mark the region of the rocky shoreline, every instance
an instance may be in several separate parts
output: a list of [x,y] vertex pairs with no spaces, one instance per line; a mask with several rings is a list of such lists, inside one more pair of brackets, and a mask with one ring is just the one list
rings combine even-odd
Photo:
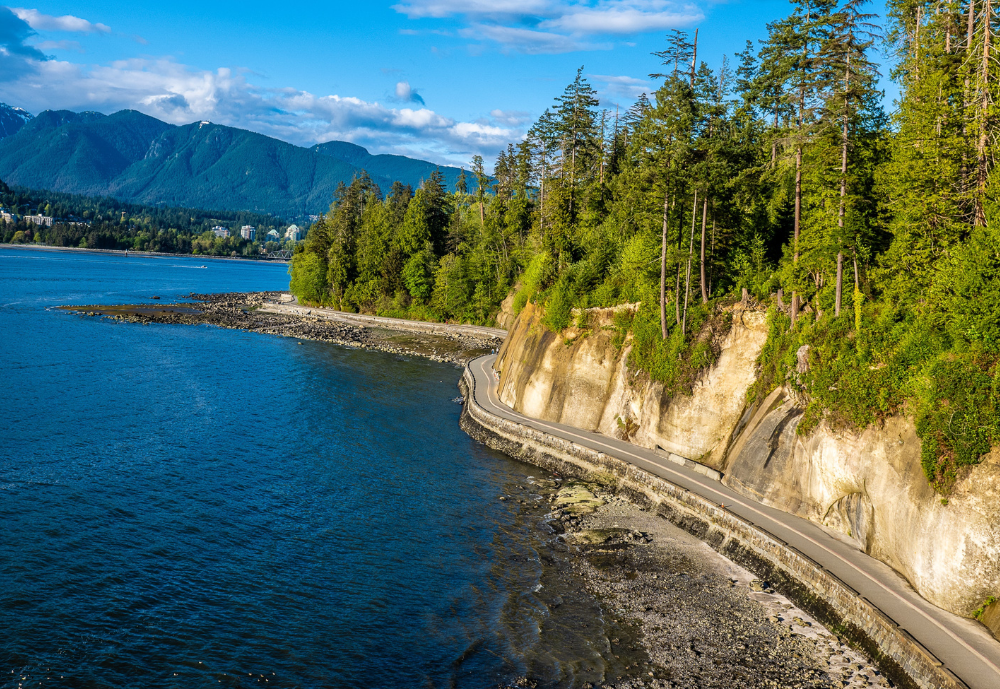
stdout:
[[60,308],[86,316],[103,317],[119,322],[145,324],[209,325],[307,340],[327,342],[350,347],[425,357],[434,361],[463,365],[469,360],[490,352],[501,344],[500,339],[454,334],[425,333],[341,323],[313,317],[270,313],[259,310],[265,303],[278,301],[282,292],[250,292],[244,293],[193,294],[186,296],[192,301],[163,304],[100,305],[64,306]]
[[[607,646],[603,681],[582,685],[607,689],[669,688],[702,689],[837,688],[888,687],[893,686],[868,659],[742,567],[722,557],[703,542],[661,518],[638,507],[616,490],[615,481],[585,482],[553,476],[534,484],[535,501],[516,494],[499,498],[519,501],[525,510],[551,509],[544,519],[552,533],[542,558],[567,578],[581,580],[602,609]],[[520,678],[513,686],[542,686],[529,676]]]

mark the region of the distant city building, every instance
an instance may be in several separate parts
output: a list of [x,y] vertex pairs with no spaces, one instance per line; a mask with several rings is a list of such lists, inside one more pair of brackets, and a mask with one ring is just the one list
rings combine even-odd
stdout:
[[256,231],[254,226],[248,225],[242,227],[240,232],[243,239],[252,241],[255,239],[255,235]]
[[272,230],[267,233],[267,241],[272,242],[276,242],[282,236],[279,235],[277,230]]
[[17,221],[17,216],[5,210],[0,210],[0,219],[7,222],[12,223]]
[[288,227],[285,232],[285,238],[291,241],[298,241],[302,239],[302,230],[298,226],[293,224]]
[[212,227],[213,234],[218,238],[228,238],[230,235],[230,231],[226,228],[220,226]]
[[40,226],[52,227],[53,221],[53,217],[46,216],[40,214],[36,215],[29,215],[25,216],[25,220],[30,223]]
[[311,223],[314,223],[318,221],[320,217],[319,215],[310,215],[308,216],[309,218]]

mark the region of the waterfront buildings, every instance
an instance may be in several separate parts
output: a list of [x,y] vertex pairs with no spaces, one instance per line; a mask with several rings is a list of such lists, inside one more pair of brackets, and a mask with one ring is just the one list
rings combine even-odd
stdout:
[[297,241],[301,240],[303,234],[301,229],[297,225],[293,224],[286,229],[285,234],[285,238],[291,241]]
[[53,223],[54,218],[49,216],[39,215],[25,215],[25,221],[40,226],[51,227]]
[[252,241],[255,239],[255,235],[256,231],[254,226],[248,225],[244,225],[241,229],[240,233],[242,238],[246,240]]
[[226,228],[220,226],[212,227],[213,234],[218,238],[228,238],[230,235],[230,231]]

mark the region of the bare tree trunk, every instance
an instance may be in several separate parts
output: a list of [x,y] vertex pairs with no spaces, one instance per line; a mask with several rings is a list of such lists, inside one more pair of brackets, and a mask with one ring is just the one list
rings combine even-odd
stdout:
[[[966,53],[971,56],[973,47],[975,12],[975,8],[976,0],[970,0],[969,4],[966,41]],[[960,173],[963,193],[968,191],[968,182],[969,170],[967,146],[963,150],[962,160]],[[964,85],[964,95],[963,100],[964,108],[967,112],[971,108],[969,99],[970,85],[970,75],[966,73]],[[967,117],[961,117],[962,138],[964,142],[968,143]]]
[[[681,266],[678,261],[677,268],[675,290],[675,309],[676,325],[680,327],[681,323],[680,286],[681,284]],[[683,235],[683,226],[681,223],[678,227],[678,238],[677,247],[679,252],[682,245]],[[672,209],[674,202],[672,202]]]
[[545,237],[544,222],[544,183],[547,172],[546,156],[546,147],[543,139],[541,143],[541,167],[540,190],[539,210],[540,226],[540,231],[543,241]]
[[666,269],[667,244],[669,209],[669,191],[665,191],[663,210],[661,253],[660,296],[660,311],[661,333],[662,339],[667,339],[666,313],[666,295],[665,291]]
[[693,246],[695,231],[697,220],[697,209],[698,191],[695,190],[692,213],[692,221],[690,238],[689,253],[687,263],[685,283],[685,294],[683,314],[681,323],[682,327],[682,334],[686,332],[686,320],[687,310],[690,292],[690,283],[693,253]]
[[692,89],[694,88],[697,60],[698,28],[696,28],[694,33],[693,48],[690,76],[690,85]]
[[682,318],[681,315],[680,294],[681,280],[681,267],[678,261],[675,288],[675,315],[676,325],[681,325]]
[[703,209],[701,233],[700,254],[700,284],[703,305],[708,303],[708,297],[705,260],[706,258],[706,238],[708,201],[706,196],[703,202]]
[[[838,215],[838,227],[841,235],[838,239],[838,245],[842,244],[846,209],[846,196],[848,152],[848,121],[849,117],[848,96],[850,76],[850,57],[848,57],[845,78],[845,98],[843,119],[842,138],[841,180],[840,189],[840,201]],[[836,296],[835,305],[835,317],[840,315],[842,303],[843,275],[843,252],[842,247],[838,251],[837,260]]]
[[[796,165],[794,215],[794,254],[793,265],[797,265],[799,258],[799,242],[801,223],[802,177],[803,145],[802,141],[804,121],[805,102],[805,85],[804,78],[799,87],[798,122],[798,139],[796,151]],[[792,295],[790,313],[791,327],[794,327],[797,321],[800,303],[798,291],[793,290]],[[804,63],[808,55],[808,37],[803,47],[802,58]],[[807,17],[810,10],[807,4]]]
[[714,280],[714,254],[715,248],[716,226],[716,221],[714,218],[714,210],[713,213],[712,239],[711,250],[712,268],[709,277],[709,296],[712,296],[712,288]]
[[[797,148],[796,157],[795,193],[794,206],[794,253],[793,264],[797,265],[799,258],[799,241],[801,221],[802,183],[802,146],[800,142]],[[797,292],[793,290],[791,305],[791,324],[793,328],[797,320],[799,308],[799,296]]]
[[983,44],[983,52],[981,68],[981,82],[979,89],[982,95],[981,100],[979,138],[977,149],[977,186],[975,202],[975,226],[981,227],[986,225],[984,200],[988,170],[986,150],[988,135],[987,119],[989,104],[989,92],[988,85],[991,35],[990,28],[992,15],[991,0],[985,0],[983,26],[984,33]]

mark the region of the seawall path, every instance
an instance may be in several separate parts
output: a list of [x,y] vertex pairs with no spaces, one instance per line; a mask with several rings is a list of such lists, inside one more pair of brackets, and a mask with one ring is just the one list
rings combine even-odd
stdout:
[[536,420],[513,411],[499,401],[493,365],[496,356],[490,355],[471,361],[462,379],[467,393],[462,427],[486,444],[540,466],[569,474],[585,475],[597,471],[615,473],[624,488],[651,501],[658,513],[697,535],[728,557],[767,577],[782,591],[831,627],[864,647],[899,684],[921,687],[968,687],[972,689],[997,689],[1000,685],[1000,645],[982,625],[939,609],[920,597],[898,573],[820,526],[745,498],[709,477],[673,463],[648,449],[568,426]]

